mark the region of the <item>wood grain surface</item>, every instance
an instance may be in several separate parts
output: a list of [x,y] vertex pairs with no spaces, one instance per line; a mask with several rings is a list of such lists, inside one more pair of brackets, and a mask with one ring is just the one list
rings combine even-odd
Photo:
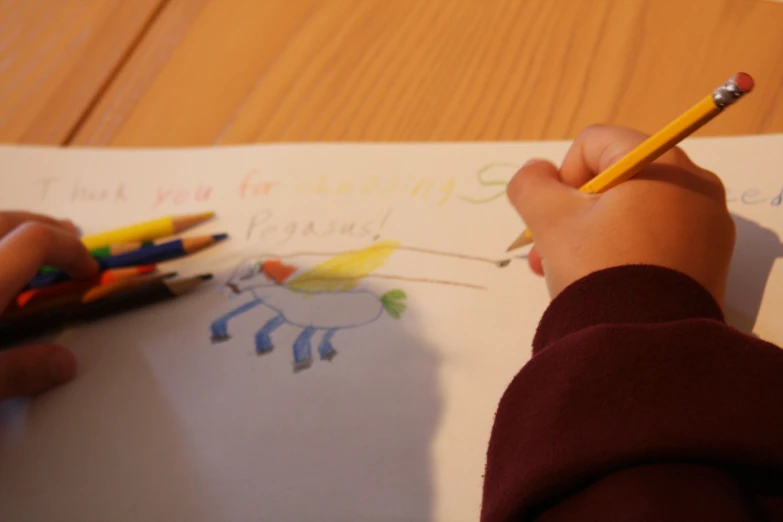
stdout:
[[156,11],[161,5],[161,0],[136,0],[129,2],[118,0],[5,0],[0,3],[0,141],[12,142],[60,144],[66,142],[103,88],[113,77],[113,72],[123,64],[123,59],[142,35],[146,24],[155,17]]
[[756,0],[286,0],[138,0],[132,2],[85,0],[7,0],[0,7],[0,89],[0,139],[5,141],[124,146],[178,146],[287,141],[369,141],[569,139],[590,123],[614,123],[653,132],[739,70],[750,72],[758,83],[754,93],[696,134],[715,135],[783,132],[783,4]]

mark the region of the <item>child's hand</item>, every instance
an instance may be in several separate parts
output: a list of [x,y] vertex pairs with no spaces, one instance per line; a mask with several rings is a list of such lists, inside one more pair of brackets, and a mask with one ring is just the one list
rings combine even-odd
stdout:
[[579,135],[568,152],[560,170],[544,160],[527,163],[510,182],[507,191],[510,199],[531,231],[536,244],[529,256],[530,267],[537,273],[545,276],[550,295],[554,297],[570,284],[594,271],[625,264],[651,264],[678,270],[702,284],[722,306],[734,242],[734,224],[727,209],[724,187],[717,176],[693,164],[681,149],[672,149],[630,180],[599,195],[585,195],[578,192],[577,188],[614,163],[648,137],[629,129],[607,126],[588,127]]
[[[55,265],[65,270],[74,278],[94,277],[99,267],[78,238],[76,228],[68,221],[60,221],[44,216],[21,212],[0,212],[0,310],[5,309],[15,296],[35,275],[43,265]],[[76,362],[72,354],[64,348],[54,345],[37,345],[0,351],[0,400],[16,396],[38,393],[68,381],[75,376]]]

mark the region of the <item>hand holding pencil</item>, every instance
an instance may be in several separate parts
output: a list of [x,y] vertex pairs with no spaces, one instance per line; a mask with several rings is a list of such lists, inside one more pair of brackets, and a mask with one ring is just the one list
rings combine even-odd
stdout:
[[[754,81],[751,76],[745,73],[738,73],[718,87],[666,126],[651,136],[646,137],[643,141],[620,157],[613,163],[578,187],[579,192],[586,194],[600,194],[632,178],[645,167],[720,114],[754,88]],[[532,232],[527,228],[509,247],[508,251],[533,243]]]
[[[754,80],[747,73],[738,73],[656,133],[648,136],[625,129],[597,126],[589,128],[578,137],[567,154],[560,171],[548,162],[530,161],[520,170],[508,185],[508,196],[529,227],[509,246],[508,251],[536,242],[528,257],[531,268],[546,278],[550,294],[553,298],[568,285],[596,270],[630,264],[654,264],[682,271],[706,287],[722,306],[734,238],[733,222],[728,213],[723,186],[719,178],[693,164],[677,144],[717,116],[754,88]],[[702,237],[702,233],[711,233],[713,237]]]
[[[47,216],[24,212],[0,212],[0,310],[5,309],[18,293],[33,277],[42,265],[49,264],[59,266],[75,279],[88,279],[97,275],[99,267],[81,241],[74,226],[68,222],[59,221]],[[76,373],[76,360],[66,348],[54,345],[35,345],[0,351],[0,400],[16,396],[38,393],[73,379]]]
[[[199,224],[213,216],[209,213],[161,218],[86,237],[79,237],[76,227],[71,222],[26,212],[0,212],[0,400],[15,396],[35,394],[71,380],[76,374],[76,360],[67,349],[53,344],[44,344],[16,347],[17,343],[75,322],[91,321],[177,297],[190,292],[211,278],[211,274],[173,280],[174,273],[154,273],[157,263],[185,256],[208,247],[226,238],[224,234],[171,240],[155,245],[146,246],[147,242],[168,237]],[[137,251],[123,250],[123,254],[115,255],[115,247],[133,242],[145,242]],[[94,248],[104,248],[106,256],[95,255]],[[33,281],[41,282],[31,289]]]
[[646,264],[666,267],[685,273],[700,283],[722,304],[734,240],[734,225],[727,208],[724,187],[716,175],[695,165],[680,148],[671,148],[629,182],[624,183],[601,195],[587,195],[576,190],[643,142],[648,136],[629,129],[607,126],[593,126],[582,132],[569,149],[560,169],[546,161],[531,161],[517,173],[508,186],[509,199],[533,233],[536,242],[528,257],[532,271],[545,276],[549,292],[553,298],[569,285],[593,272],[626,264]]

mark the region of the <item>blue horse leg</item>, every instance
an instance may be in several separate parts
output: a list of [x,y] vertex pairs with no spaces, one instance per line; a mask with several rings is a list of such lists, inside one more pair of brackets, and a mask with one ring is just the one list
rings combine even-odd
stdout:
[[229,340],[230,337],[228,333],[228,321],[233,318],[263,303],[263,301],[259,299],[254,300],[244,304],[235,309],[212,322],[210,327],[213,343]]
[[334,335],[340,328],[334,328],[326,331],[322,338],[318,349],[321,360],[331,360],[337,353],[332,344],[331,340]]
[[286,321],[282,313],[279,314],[267,321],[264,325],[255,335],[256,354],[261,355],[270,352],[274,346],[270,335]]
[[295,340],[293,346],[293,352],[294,360],[293,364],[295,372],[308,368],[312,363],[312,349],[311,340],[316,330],[316,328],[309,326],[304,329]]

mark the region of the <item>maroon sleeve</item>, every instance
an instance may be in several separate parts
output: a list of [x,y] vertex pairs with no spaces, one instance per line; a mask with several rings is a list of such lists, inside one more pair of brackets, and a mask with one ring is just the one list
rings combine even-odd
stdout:
[[500,401],[488,449],[481,520],[487,522],[526,520],[551,521],[635,520],[783,521],[783,351],[771,344],[743,334],[725,324],[720,308],[708,292],[691,278],[669,269],[650,266],[624,266],[596,272],[569,286],[548,306],[534,338],[533,357],[514,378]]

